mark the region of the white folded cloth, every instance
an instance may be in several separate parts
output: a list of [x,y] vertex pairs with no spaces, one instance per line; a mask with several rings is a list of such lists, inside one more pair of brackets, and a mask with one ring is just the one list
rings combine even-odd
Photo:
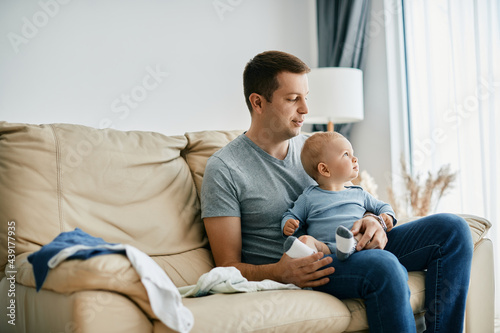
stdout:
[[186,286],[178,288],[179,291],[182,297],[198,297],[211,294],[222,293],[254,292],[266,290],[287,289],[301,289],[293,284],[283,284],[272,280],[254,281],[249,281],[241,275],[240,271],[234,267],[216,267],[207,273],[203,274],[199,279],[196,285]]

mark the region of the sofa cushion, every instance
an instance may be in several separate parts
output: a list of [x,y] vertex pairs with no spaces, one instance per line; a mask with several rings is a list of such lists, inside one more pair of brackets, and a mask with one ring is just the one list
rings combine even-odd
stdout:
[[208,158],[214,153],[226,145],[231,141],[244,132],[243,130],[235,130],[233,131],[205,131],[186,133],[185,135],[188,141],[188,143],[182,154],[185,158],[188,164],[192,174],[199,195],[200,192],[205,168]]
[[[9,324],[3,317],[0,323],[0,332],[6,333],[45,332],[117,332],[138,333],[149,332],[153,331],[153,325],[148,317],[127,296],[104,291],[85,291],[68,294],[61,294],[46,290],[37,291],[33,288],[20,285],[16,285],[16,307],[15,312],[16,318],[15,325]],[[8,294],[9,284],[4,278],[0,283],[0,292],[3,296]],[[3,310],[7,307],[9,298],[0,296],[0,305]]]
[[[195,317],[195,321],[192,333],[203,332],[211,332],[215,333],[224,332],[281,332],[285,333],[294,332],[344,332],[351,319],[350,312],[343,303],[336,298],[321,292],[301,290],[282,290],[280,291],[266,291],[250,293],[229,294],[219,294],[196,298],[187,298],[183,300],[184,305],[190,309]],[[173,332],[159,322],[155,322],[154,333]]]
[[[158,133],[134,131],[127,132],[110,129],[96,129],[84,126],[64,124],[35,125],[0,122],[0,199],[1,240],[5,245],[7,234],[7,221],[15,221],[16,254],[35,251],[55,238],[60,232],[73,230],[77,227],[90,234],[110,242],[131,244],[149,255],[164,255],[180,253],[202,247],[207,244],[200,216],[200,209],[196,191],[189,167],[180,154],[187,144],[185,136],[165,136]],[[0,249],[0,272],[2,277],[7,258],[6,246]]]
[[[156,318],[151,308],[146,290],[137,273],[126,256],[118,254],[112,254],[93,257],[86,260],[77,259],[64,261],[54,269],[50,269],[42,289],[66,295],[82,291],[101,290],[110,291],[124,295],[130,299],[145,313],[151,318]],[[18,256],[16,266],[17,273],[16,278],[17,283],[24,286],[35,288],[35,284],[32,265],[27,261],[28,252]]]
[[155,256],[151,258],[165,271],[174,284],[178,287],[187,286],[196,284],[200,276],[214,268],[214,262],[210,251],[206,248],[200,248],[185,252],[178,254],[167,255],[161,256]]
[[456,214],[466,220],[469,225],[474,245],[476,245],[481,239],[485,237],[488,231],[492,227],[491,222],[485,219],[478,216],[466,214]]
[[[341,301],[324,293],[304,290],[294,291],[286,291],[223,295],[215,295],[197,298],[186,298],[182,301],[193,313],[195,320],[194,332],[205,330],[196,328],[196,322],[203,322],[203,328],[209,327],[214,332],[246,330],[259,330],[265,327],[279,326],[278,331],[288,332],[291,327],[301,327],[309,321],[314,321],[317,328],[322,328],[339,328],[338,332],[354,332],[368,329],[364,300],[350,299]],[[128,296],[150,319],[157,319],[151,308],[146,291],[137,274],[125,256],[115,254],[95,257],[87,260],[68,260],[61,263],[57,268],[50,270],[43,288],[61,294],[68,294],[88,290],[105,290]],[[211,261],[199,262],[205,255],[198,253],[201,249],[176,256],[153,257],[166,271],[177,286],[196,284],[197,278],[203,271],[210,268]],[[411,292],[411,305],[416,316],[423,312],[425,293],[425,272],[410,272],[408,282]],[[28,254],[18,256],[16,280],[19,284],[29,287],[35,286],[32,268],[26,259]],[[171,267],[170,261],[189,259],[184,264],[183,269],[193,273],[174,273],[172,267],[182,267],[174,262]],[[225,321],[223,317],[232,311],[232,316],[242,316],[237,320]],[[273,309],[273,317],[267,314],[266,307]],[[190,282],[185,280],[186,276],[191,278]],[[292,314],[287,320],[286,313]],[[190,270],[185,267],[191,265]],[[300,308],[294,304],[301,304]]]

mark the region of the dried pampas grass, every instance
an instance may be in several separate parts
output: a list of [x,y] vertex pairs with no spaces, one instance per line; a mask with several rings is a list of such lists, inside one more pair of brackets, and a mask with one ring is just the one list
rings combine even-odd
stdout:
[[436,210],[439,200],[451,189],[456,178],[456,173],[452,173],[450,169],[450,165],[446,165],[441,167],[435,176],[430,172],[427,173],[427,178],[423,184],[421,184],[421,175],[417,174],[413,176],[409,174],[405,160],[401,158],[402,178],[406,188],[406,192],[399,196],[395,193],[393,187],[389,185],[388,190],[389,201],[397,216],[401,217],[408,216],[425,216]]

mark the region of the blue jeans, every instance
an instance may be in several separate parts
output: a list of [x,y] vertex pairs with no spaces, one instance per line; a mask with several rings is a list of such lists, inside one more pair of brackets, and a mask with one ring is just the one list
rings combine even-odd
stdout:
[[383,332],[392,333],[415,332],[415,323],[410,302],[410,291],[407,283],[409,271],[420,271],[427,270],[425,284],[426,332],[462,332],[469,281],[473,247],[469,226],[462,218],[451,214],[436,214],[396,227],[387,234],[388,242],[384,250],[365,250],[352,254],[348,260],[341,262],[332,254],[333,261],[331,266],[335,267],[335,272],[329,276],[330,280],[328,284],[313,289],[328,293],[341,299],[350,298],[361,298],[365,300],[368,321],[371,332]]

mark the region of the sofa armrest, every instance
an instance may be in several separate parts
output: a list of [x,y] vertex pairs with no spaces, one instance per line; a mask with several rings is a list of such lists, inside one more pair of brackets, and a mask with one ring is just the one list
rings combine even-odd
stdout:
[[494,332],[494,296],[495,292],[494,273],[493,244],[489,238],[482,238],[475,244],[472,262],[470,283],[469,288],[466,307],[465,330],[466,333],[471,333]]
[[486,219],[474,215],[462,214],[456,214],[465,219],[469,226],[470,227],[474,245],[476,245],[481,239],[485,237],[487,233],[492,226],[491,222]]
[[[473,215],[465,214],[455,214],[465,219],[464,220],[469,224],[474,246],[476,246],[480,240],[484,238],[489,230],[492,226],[491,222],[481,217]],[[421,217],[405,217],[407,218],[402,218],[398,221],[398,225],[411,222]]]
[[[469,225],[474,246],[474,250],[472,262],[470,283],[466,307],[465,333],[472,333],[492,332],[494,320],[494,287],[493,254],[493,248],[491,240],[485,237],[492,225],[488,220],[477,216],[465,214],[456,214],[464,219]],[[418,219],[418,217],[402,218],[397,225],[402,224]]]

